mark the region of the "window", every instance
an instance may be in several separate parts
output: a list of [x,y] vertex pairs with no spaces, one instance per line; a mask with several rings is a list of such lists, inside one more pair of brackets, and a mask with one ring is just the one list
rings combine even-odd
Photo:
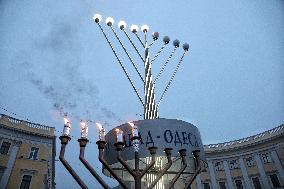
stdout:
[[259,177],[254,177],[253,179],[252,177],[253,184],[255,189],[262,189],[260,182],[258,178]]
[[29,156],[29,160],[30,159],[36,160],[38,155],[39,148],[33,147],[32,146],[31,151]]
[[273,175],[269,175],[270,179],[272,183],[273,187],[281,187],[279,180],[276,174],[271,174]]
[[223,182],[219,182],[219,188],[222,189],[226,189],[226,185],[225,182],[221,181]]
[[263,163],[271,163],[272,161],[272,160],[269,153],[264,153],[266,154],[262,154]]
[[243,185],[241,180],[235,180],[236,189],[243,189]]
[[223,169],[223,167],[221,162],[216,162],[215,165],[215,171],[222,171]]
[[20,189],[29,189],[32,177],[33,176],[28,175],[24,175],[21,182]]
[[210,189],[210,187],[209,183],[203,183],[203,189]]
[[4,155],[8,154],[9,149],[11,145],[11,143],[10,142],[6,142],[4,141],[1,146],[0,151],[0,153]]
[[248,167],[251,167],[255,165],[254,163],[254,159],[252,157],[248,157],[246,160],[246,163]]
[[239,166],[237,160],[231,160],[229,164],[231,170],[232,169],[239,169]]

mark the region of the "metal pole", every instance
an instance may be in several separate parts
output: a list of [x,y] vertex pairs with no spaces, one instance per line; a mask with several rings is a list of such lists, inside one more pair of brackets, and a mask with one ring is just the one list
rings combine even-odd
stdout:
[[183,166],[182,164],[182,166],[176,175],[171,182],[170,182],[168,187],[167,188],[167,189],[171,189],[174,185],[180,176],[186,168],[187,166],[186,157],[185,159],[186,155],[186,149],[183,149],[179,150],[179,151],[182,161]]
[[191,185],[194,180],[195,180],[196,176],[200,173],[202,168],[201,167],[200,152],[199,150],[196,150],[192,152],[193,155],[195,159],[196,166],[196,170],[194,174],[190,177],[185,187],[185,189],[188,189]]
[[135,179],[134,177],[135,181],[135,189],[141,189],[141,176],[139,168],[139,154],[136,150],[135,152]]
[[72,176],[75,180],[80,186],[83,189],[88,189],[88,187],[86,185],[76,173],[70,165],[65,159],[64,157],[65,153],[65,150],[66,146],[71,139],[69,136],[60,136],[59,138],[61,141],[61,147],[59,159],[62,163],[64,166]]
[[156,179],[152,182],[148,188],[148,189],[152,189],[158,182],[161,178],[167,171],[171,166],[172,164],[171,154],[172,148],[167,148],[163,151],[165,151],[167,157],[168,163],[164,165],[162,169],[157,175]]
[[109,165],[103,157],[103,153],[106,143],[105,141],[97,141],[97,143],[99,150],[99,160],[103,165],[110,173],[119,183],[124,189],[128,189],[128,188],[121,178],[119,178]]
[[78,139],[78,140],[80,147],[80,153],[79,158],[80,160],[89,171],[103,187],[105,189],[110,189],[110,188],[104,181],[97,173],[94,169],[84,157],[85,148],[88,141],[88,139],[82,138],[80,139]]

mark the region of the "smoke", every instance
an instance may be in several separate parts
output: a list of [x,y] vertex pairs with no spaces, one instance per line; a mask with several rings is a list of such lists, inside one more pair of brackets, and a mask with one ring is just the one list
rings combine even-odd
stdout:
[[[18,76],[27,81],[39,91],[45,98],[49,100],[54,110],[58,111],[62,115],[67,112],[71,116],[79,120],[81,119],[94,120],[111,120],[116,121],[119,119],[115,113],[102,105],[99,100],[99,90],[94,81],[88,79],[82,70],[82,64],[83,66],[81,49],[83,45],[79,38],[82,21],[78,18],[53,18],[47,25],[47,30],[30,42],[30,48],[18,55],[12,69],[18,68],[23,71],[23,75]],[[30,51],[33,55],[28,55]]]

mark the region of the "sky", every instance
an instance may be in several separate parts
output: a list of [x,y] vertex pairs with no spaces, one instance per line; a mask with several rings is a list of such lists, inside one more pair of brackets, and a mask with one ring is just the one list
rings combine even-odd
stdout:
[[[33,122],[55,127],[57,136],[61,133],[63,126],[62,116],[65,111],[71,118],[73,140],[69,143],[71,149],[67,150],[66,156],[84,178],[89,185],[96,183],[73,154],[80,152],[76,140],[79,135],[79,120],[86,119],[103,123],[108,130],[128,121],[142,119],[143,109],[139,101],[99,28],[92,19],[95,13],[101,14],[103,18],[102,25],[118,53],[141,95],[143,94],[143,85],[109,28],[103,22],[109,15],[115,19],[114,27],[137,64],[139,69],[143,71],[143,65],[124,35],[117,27],[118,20],[126,20],[128,33],[131,24],[146,24],[150,27],[148,39],[151,42],[151,33],[157,30],[160,34],[160,40],[154,44],[149,54],[153,57],[162,45],[162,37],[168,35],[172,40],[179,39],[182,44],[186,42],[191,46],[178,72],[159,109],[159,117],[178,119],[192,123],[199,128],[204,144],[223,142],[250,136],[278,126],[284,123],[284,63],[284,2],[280,0],[267,1],[263,0],[238,0],[202,1],[198,0],[178,1],[123,0],[119,1],[97,0],[28,1],[0,0],[0,112],[21,119],[27,119]],[[156,86],[156,95],[159,99],[183,51],[180,47]],[[58,188],[74,188],[76,185],[60,163],[56,162],[56,180]],[[153,75],[157,75],[163,64],[173,49],[171,42],[152,65]],[[96,145],[91,143],[87,149],[87,158],[95,161],[97,154]],[[89,137],[92,142],[97,141],[97,128],[90,126]],[[130,35],[141,51],[143,50],[134,36]],[[101,168],[93,161],[97,171]],[[62,183],[62,178],[69,180]]]

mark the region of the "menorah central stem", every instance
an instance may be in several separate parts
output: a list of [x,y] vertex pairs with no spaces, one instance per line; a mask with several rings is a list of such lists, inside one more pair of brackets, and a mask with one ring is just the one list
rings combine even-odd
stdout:
[[155,101],[155,93],[154,88],[155,90],[154,83],[152,77],[152,72],[151,63],[149,60],[149,48],[147,44],[146,43],[145,52],[145,63],[144,61],[145,67],[145,73],[144,92],[145,96],[144,111],[144,119],[154,119],[158,118],[158,112]]

